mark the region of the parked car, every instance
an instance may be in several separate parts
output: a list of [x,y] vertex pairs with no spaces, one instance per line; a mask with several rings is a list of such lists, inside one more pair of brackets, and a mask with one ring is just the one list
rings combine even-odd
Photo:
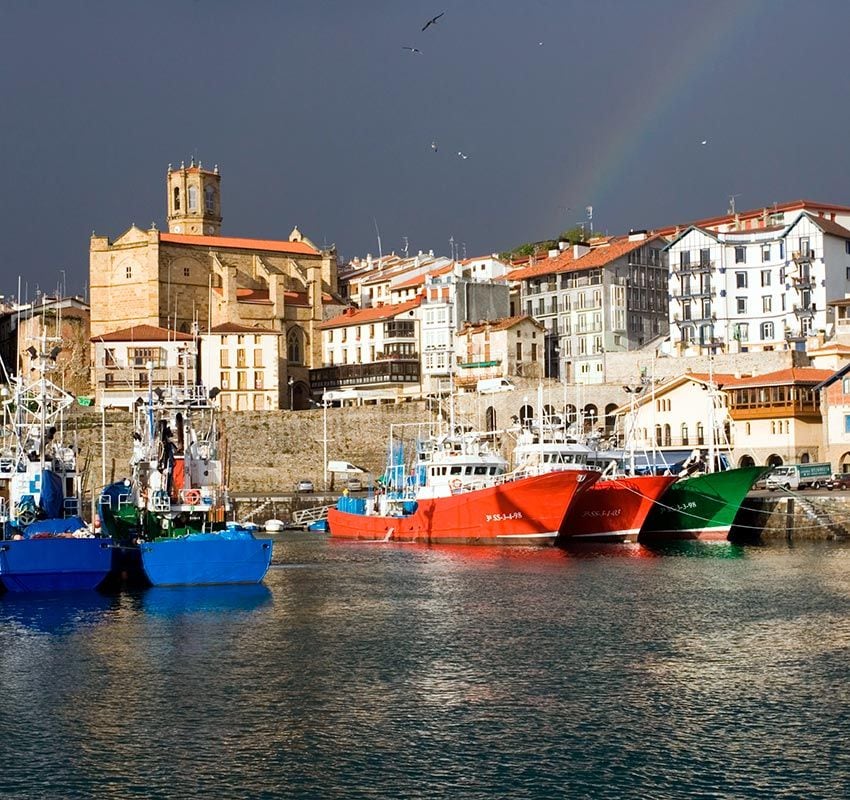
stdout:
[[346,487],[351,492],[357,492],[362,491],[363,487],[362,481],[356,477],[352,477],[347,480]]
[[850,473],[835,473],[831,478],[827,484],[827,488],[830,490],[846,490],[850,489]]
[[313,482],[309,479],[303,479],[298,482],[296,489],[297,493],[311,493],[314,491],[314,487]]

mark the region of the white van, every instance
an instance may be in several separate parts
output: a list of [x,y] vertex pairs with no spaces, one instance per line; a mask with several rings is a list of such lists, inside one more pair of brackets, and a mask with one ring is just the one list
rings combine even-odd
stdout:
[[487,394],[514,390],[517,387],[506,378],[495,378],[493,379],[483,379],[478,381],[476,389],[479,394]]
[[349,462],[338,460],[328,460],[327,467],[328,472],[345,474],[350,475],[364,474],[365,470]]

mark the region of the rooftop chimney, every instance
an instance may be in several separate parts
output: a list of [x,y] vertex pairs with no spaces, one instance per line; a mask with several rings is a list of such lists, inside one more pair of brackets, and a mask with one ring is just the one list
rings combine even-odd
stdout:
[[573,245],[573,258],[577,260],[590,251],[590,247],[587,243],[581,242]]

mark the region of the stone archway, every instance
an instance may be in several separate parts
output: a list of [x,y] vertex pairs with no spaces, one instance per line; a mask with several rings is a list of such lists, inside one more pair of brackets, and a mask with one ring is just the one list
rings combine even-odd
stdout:
[[521,406],[519,413],[519,422],[522,427],[529,427],[532,423],[534,412],[533,407],[528,404]]
[[782,457],[776,454],[772,454],[767,458],[766,462],[766,466],[774,467],[783,465],[783,461]]
[[738,465],[740,468],[747,467],[751,467],[755,466],[755,461],[753,457],[748,455],[745,455],[740,458]]
[[843,474],[850,473],[850,452],[844,452],[840,457],[838,461],[837,466],[838,472]]
[[308,384],[302,381],[296,381],[291,388],[291,392],[292,410],[305,410],[310,408],[310,390]]

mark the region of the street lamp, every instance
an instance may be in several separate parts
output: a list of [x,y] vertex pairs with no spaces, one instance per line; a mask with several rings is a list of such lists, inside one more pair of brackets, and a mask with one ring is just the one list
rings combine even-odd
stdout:
[[323,462],[324,482],[323,487],[326,492],[328,489],[328,440],[327,417],[328,400],[326,391],[324,391],[322,395],[323,419]]
[[289,377],[287,382],[289,387],[290,401],[290,410],[294,410],[294,384],[295,382],[293,377]]

